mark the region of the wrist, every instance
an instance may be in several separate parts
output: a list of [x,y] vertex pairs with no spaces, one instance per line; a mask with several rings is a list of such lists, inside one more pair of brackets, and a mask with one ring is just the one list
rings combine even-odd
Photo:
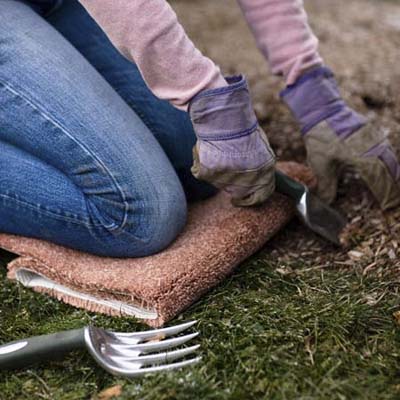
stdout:
[[300,125],[302,135],[307,134],[311,129],[322,121],[326,121],[337,136],[343,138],[347,137],[366,124],[366,119],[348,106],[341,96],[338,87],[337,83],[331,70],[326,67],[317,67],[302,75],[294,84],[289,86],[281,92],[281,97],[287,105]]
[[249,135],[257,129],[258,125],[257,119],[253,108],[250,94],[247,82],[244,76],[240,75],[226,78],[227,85],[221,87],[205,90],[196,95],[190,102],[188,111],[194,127],[196,134],[200,139],[212,141],[219,140],[228,140]]

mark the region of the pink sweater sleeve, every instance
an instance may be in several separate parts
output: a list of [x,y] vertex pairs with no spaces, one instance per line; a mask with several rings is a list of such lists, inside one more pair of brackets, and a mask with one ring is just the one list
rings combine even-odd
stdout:
[[303,0],[237,0],[255,37],[257,44],[261,51],[268,60],[272,71],[275,74],[284,76],[287,84],[293,84],[300,75],[308,69],[322,64],[322,60],[318,52],[318,40],[310,28],[304,7]]
[[169,5],[166,0],[79,0],[82,4],[101,27],[113,43],[125,57],[136,63],[146,83],[152,92],[158,97],[169,101],[178,108],[186,110],[188,102],[198,93],[202,90],[226,86],[227,84],[218,67],[208,58],[203,55],[193,44],[178,21],[175,13]]

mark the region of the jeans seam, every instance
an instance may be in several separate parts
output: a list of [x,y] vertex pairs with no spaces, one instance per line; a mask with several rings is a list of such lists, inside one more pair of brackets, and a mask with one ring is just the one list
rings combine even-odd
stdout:
[[0,79],[0,84],[7,90],[22,99],[30,106],[35,110],[39,112],[41,116],[51,123],[56,128],[66,135],[74,142],[92,158],[104,170],[111,180],[121,198],[125,208],[123,217],[122,221],[120,225],[112,224],[107,226],[101,225],[108,230],[117,232],[123,229],[127,222],[128,218],[128,213],[129,205],[126,199],[126,197],[117,181],[111,172],[100,159],[83,144],[70,133],[68,131],[64,126],[53,117],[48,116],[45,111],[41,109],[38,105],[34,103],[22,93],[15,89],[8,83],[5,82]]
[[[96,228],[100,228],[104,229],[104,225],[102,224],[88,223],[84,221],[77,218],[73,218],[65,216],[59,213],[43,209],[40,205],[36,205],[16,198],[5,194],[0,194],[0,200],[9,201],[16,203],[18,203],[27,208],[43,215],[49,216],[64,222],[64,221],[90,229]],[[132,233],[126,230],[122,229],[119,233],[125,235],[129,238],[142,242],[143,245],[148,245],[154,237],[152,237],[147,240],[138,237]]]
[[[88,223],[82,220],[75,218],[68,217],[56,212],[43,209],[40,205],[36,205],[16,198],[5,194],[0,194],[0,200],[2,199],[6,201],[8,200],[22,205],[25,207],[44,215],[48,216],[64,221],[85,227],[90,229],[93,228],[104,228],[103,224]],[[147,239],[143,239],[137,236],[133,233],[127,230],[121,229],[121,231],[115,233],[126,235],[128,237],[140,242],[145,245],[149,245],[154,238],[154,235],[153,235]]]
[[49,216],[57,218],[63,221],[67,221],[73,223],[85,226],[90,228],[93,227],[102,227],[104,228],[103,224],[88,223],[84,221],[77,218],[68,217],[56,212],[43,209],[40,205],[35,205],[24,200],[21,200],[11,196],[4,194],[0,194],[0,198],[2,198],[5,200],[9,200],[21,204],[26,207],[30,209]]

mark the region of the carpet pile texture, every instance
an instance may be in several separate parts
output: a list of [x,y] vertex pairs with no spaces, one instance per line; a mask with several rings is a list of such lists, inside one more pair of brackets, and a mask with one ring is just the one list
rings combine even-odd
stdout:
[[[59,246],[54,244],[36,239],[4,234],[0,234],[0,247],[19,256],[8,264],[8,278],[17,281],[39,292],[45,293],[74,306],[111,315],[133,315],[152,327],[159,327],[179,314],[225,278],[243,261],[257,251],[294,216],[294,206],[289,198],[275,193],[264,205],[254,208],[234,208],[225,194],[219,193],[215,197],[190,205],[187,225],[181,235],[165,250],[155,255],[140,258],[122,259],[99,257]],[[279,169],[312,188],[316,184],[315,179],[309,169],[299,164],[290,162],[278,164]]]

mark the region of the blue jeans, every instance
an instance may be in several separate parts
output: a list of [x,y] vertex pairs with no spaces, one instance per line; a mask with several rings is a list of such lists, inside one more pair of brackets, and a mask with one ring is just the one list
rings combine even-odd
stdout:
[[186,221],[187,199],[205,198],[215,193],[213,188],[194,179],[190,172],[195,135],[187,114],[154,97],[145,85],[136,66],[121,56],[96,24],[76,0],[68,0],[48,16],[41,15],[42,6],[31,6],[28,1],[0,0],[0,231],[43,239],[69,247],[104,256],[133,257],[150,255],[165,248],[180,233]]

